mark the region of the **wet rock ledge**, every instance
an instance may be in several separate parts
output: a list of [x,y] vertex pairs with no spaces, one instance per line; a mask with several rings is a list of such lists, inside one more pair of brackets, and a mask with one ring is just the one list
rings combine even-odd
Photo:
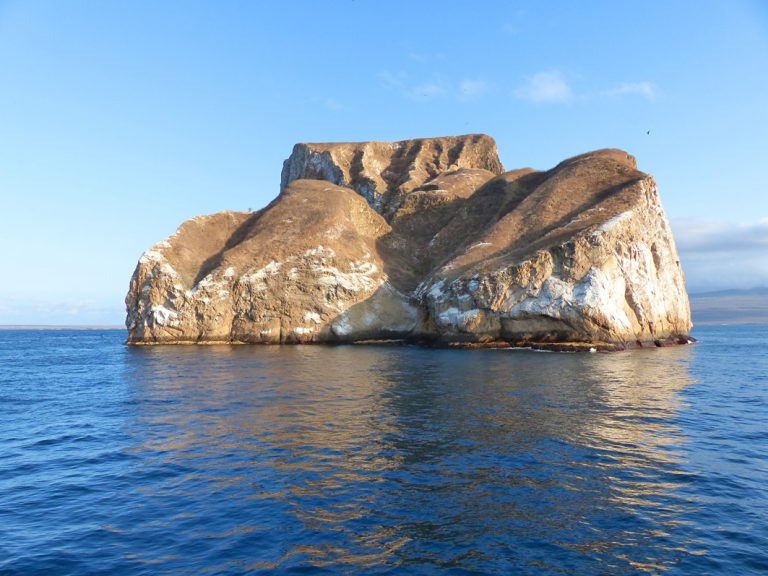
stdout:
[[494,140],[483,134],[393,142],[297,144],[283,166],[280,194],[260,212],[223,212],[189,219],[174,234],[143,253],[134,272],[126,299],[128,344],[185,343],[335,343],[397,340],[435,345],[485,346],[518,345],[574,350],[611,349],[689,342],[690,309],[677,249],[652,176],[637,170],[635,158],[619,149],[599,150],[571,158],[546,171],[502,168]]

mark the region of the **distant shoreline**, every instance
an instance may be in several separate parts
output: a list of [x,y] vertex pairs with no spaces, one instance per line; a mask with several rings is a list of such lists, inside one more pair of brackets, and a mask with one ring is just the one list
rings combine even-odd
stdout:
[[750,290],[734,290],[690,295],[690,301],[693,321],[694,325],[719,325],[764,324],[768,323],[768,288],[755,288]]
[[0,330],[126,330],[125,326],[115,325],[0,325]]
[[768,318],[756,318],[740,319],[698,319],[694,317],[693,320],[694,331],[697,326],[735,326],[758,325],[764,325],[768,324]]

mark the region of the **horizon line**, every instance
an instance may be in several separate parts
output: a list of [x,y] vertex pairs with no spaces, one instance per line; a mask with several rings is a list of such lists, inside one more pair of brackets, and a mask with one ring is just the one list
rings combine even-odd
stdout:
[[0,330],[64,330],[68,329],[73,330],[128,330],[124,325],[102,324],[21,324],[0,324]]

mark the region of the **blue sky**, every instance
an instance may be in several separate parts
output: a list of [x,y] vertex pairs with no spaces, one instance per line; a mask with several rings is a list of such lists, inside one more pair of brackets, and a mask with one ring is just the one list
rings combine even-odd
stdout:
[[0,0],[0,251],[3,273],[0,285],[0,323],[123,323],[127,284],[140,253],[173,232],[182,221],[200,213],[264,207],[278,192],[281,165],[295,142],[379,140],[483,132],[495,137],[505,167],[549,168],[569,156],[602,147],[620,147],[637,156],[640,168],[655,175],[680,248],[690,292],[768,284],[768,197],[764,170],[768,163],[768,3],[758,1],[410,2],[335,1],[263,2],[129,2]]

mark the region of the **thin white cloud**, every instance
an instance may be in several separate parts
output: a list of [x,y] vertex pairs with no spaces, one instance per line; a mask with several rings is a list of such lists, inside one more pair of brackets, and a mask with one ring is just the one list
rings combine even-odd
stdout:
[[408,74],[402,71],[394,73],[389,71],[379,72],[378,77],[381,85],[387,89],[398,93],[402,96],[411,100],[419,102],[430,101],[443,96],[448,92],[444,83],[436,80],[414,84],[410,82],[410,78]]
[[446,90],[442,84],[436,83],[423,83],[406,90],[405,95],[413,100],[420,101],[427,101],[436,99],[445,95]]
[[561,103],[570,101],[573,97],[572,91],[566,79],[562,73],[556,70],[539,72],[528,78],[525,83],[515,91],[515,95],[519,98],[533,102],[540,103]]
[[501,25],[501,30],[504,34],[513,35],[517,35],[520,31],[520,27],[516,24],[510,22],[506,22]]
[[423,63],[427,63],[431,62],[445,59],[445,54],[441,52],[411,52],[408,54],[408,58],[416,62]]
[[459,84],[459,98],[466,101],[476,99],[478,98],[487,92],[489,88],[487,82],[477,79],[463,79]]
[[527,17],[525,10],[518,9],[513,13],[509,15],[509,19],[505,20],[501,25],[501,32],[508,35],[517,35],[525,29]]
[[402,90],[406,82],[408,75],[404,72],[381,71],[377,76],[380,83],[383,87],[392,90]]
[[734,288],[750,288],[756,286],[768,286],[768,218],[763,218],[755,222],[738,224],[721,221],[711,220],[677,219],[671,222],[690,292],[697,292]]
[[313,96],[307,100],[313,105],[319,105],[325,108],[330,111],[339,111],[344,109],[344,106],[342,102],[336,98],[330,97]]
[[338,111],[344,108],[343,104],[339,100],[332,98],[325,98],[323,101],[324,106],[328,109],[332,111]]
[[605,91],[604,94],[608,96],[638,95],[644,97],[649,100],[654,100],[657,95],[657,91],[655,87],[651,82],[643,81],[644,82],[628,83],[622,83],[617,85],[610,89]]
[[436,75],[426,80],[421,80],[403,71],[396,72],[384,71],[377,74],[380,85],[387,90],[396,93],[405,98],[417,102],[428,102],[443,98],[453,98],[463,101],[475,100],[487,93],[493,86],[486,81],[478,78],[466,78],[459,80],[449,80]]
[[768,218],[762,218],[755,222],[736,224],[723,221],[711,220],[677,219],[673,223],[676,240],[680,249],[690,252],[705,252],[709,253],[721,251],[725,252],[740,251],[765,251],[768,247]]

